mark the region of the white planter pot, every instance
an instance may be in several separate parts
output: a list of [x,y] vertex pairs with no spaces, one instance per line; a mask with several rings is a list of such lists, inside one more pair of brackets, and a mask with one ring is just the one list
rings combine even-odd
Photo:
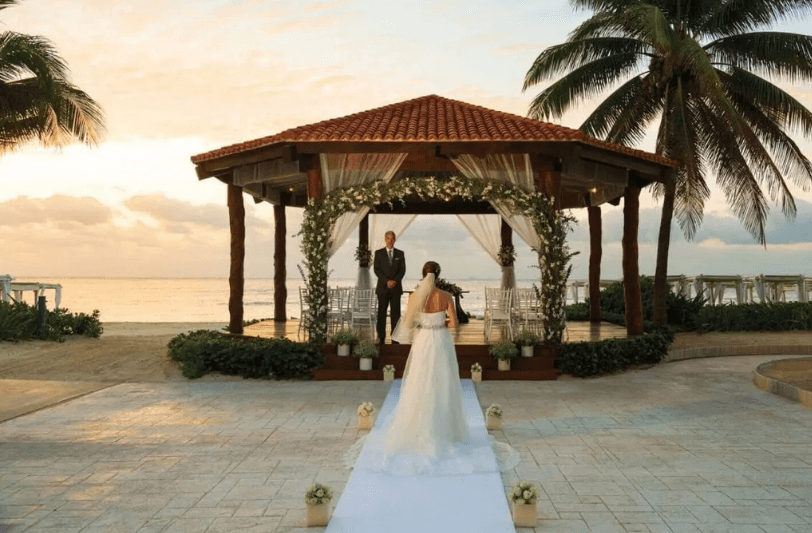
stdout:
[[383,380],[386,382],[390,382],[394,381],[395,375],[395,371],[389,372],[384,371],[383,376]]
[[499,360],[498,361],[498,370],[502,371],[506,371],[510,370],[510,363],[511,363],[510,359],[501,359]]
[[482,380],[482,372],[473,372],[471,373],[472,377],[472,381],[475,382],[481,382]]
[[521,355],[524,357],[533,357],[534,353],[534,346],[522,346],[521,349]]
[[316,505],[306,504],[306,526],[308,527],[327,526],[330,518],[331,505],[329,502],[324,504]]
[[486,428],[489,430],[502,430],[502,418],[492,416],[488,415],[486,418]]
[[372,370],[372,358],[360,358],[359,360],[360,370]]
[[372,429],[374,422],[374,415],[364,416],[358,415],[358,429]]
[[340,356],[349,356],[350,354],[350,345],[346,344],[341,344],[337,346],[337,355]]
[[514,525],[518,527],[535,527],[537,524],[537,508],[535,504],[517,504],[513,503],[513,515]]

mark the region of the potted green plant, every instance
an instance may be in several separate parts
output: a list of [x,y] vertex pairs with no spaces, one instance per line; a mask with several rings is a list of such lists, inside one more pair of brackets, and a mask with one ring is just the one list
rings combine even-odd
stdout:
[[511,340],[503,340],[491,345],[490,351],[492,355],[498,362],[498,369],[503,371],[510,370],[510,360],[518,356],[519,352],[518,347]]
[[352,354],[355,357],[359,358],[359,366],[360,370],[372,370],[372,359],[379,356],[379,352],[377,346],[368,340],[363,340],[355,345]]
[[534,347],[541,343],[541,339],[535,332],[528,330],[523,330],[514,340],[515,343],[521,347],[521,355],[524,357],[532,357],[534,353]]
[[308,488],[305,495],[306,511],[306,523],[307,527],[320,526],[327,526],[330,518],[330,502],[333,497],[333,491],[330,486],[317,483]]
[[334,344],[337,346],[337,352],[338,356],[349,356],[351,347],[357,340],[356,336],[350,329],[341,329],[334,334],[332,339]]
[[521,527],[535,527],[537,524],[537,511],[538,489],[534,484],[524,481],[517,481],[508,495],[513,504],[513,515],[514,525]]

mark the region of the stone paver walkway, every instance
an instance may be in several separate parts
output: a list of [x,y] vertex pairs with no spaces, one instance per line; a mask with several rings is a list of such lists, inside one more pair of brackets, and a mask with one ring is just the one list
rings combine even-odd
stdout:
[[[0,423],[0,532],[146,532],[323,531],[318,528],[304,529],[304,488],[316,480],[332,485],[339,496],[350,473],[342,467],[342,454],[362,433],[355,428],[357,405],[363,401],[382,403],[389,385],[381,382],[243,382],[218,383],[120,384],[61,404]],[[605,378],[548,382],[485,382],[477,385],[482,405],[501,403],[506,415],[504,432],[494,434],[521,451],[522,464],[502,477],[507,488],[519,477],[541,485],[538,532],[812,532],[812,410],[761,390],[751,382],[754,368],[781,355],[687,360]]]

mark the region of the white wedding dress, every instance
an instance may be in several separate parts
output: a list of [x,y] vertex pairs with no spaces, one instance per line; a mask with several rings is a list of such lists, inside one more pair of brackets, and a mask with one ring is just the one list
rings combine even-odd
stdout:
[[[453,312],[453,299],[449,307],[444,311],[415,313],[415,321],[411,332],[412,344],[400,386],[398,403],[389,416],[366,436],[358,441],[345,457],[345,464],[354,463],[363,446],[363,457],[359,462],[366,471],[396,475],[442,476],[492,472],[514,467],[518,460],[518,453],[507,445],[501,446],[484,431],[471,431],[465,408],[455,347],[451,333],[445,324],[448,312]],[[438,294],[434,291],[435,309]],[[499,458],[499,465],[494,455],[495,450]]]

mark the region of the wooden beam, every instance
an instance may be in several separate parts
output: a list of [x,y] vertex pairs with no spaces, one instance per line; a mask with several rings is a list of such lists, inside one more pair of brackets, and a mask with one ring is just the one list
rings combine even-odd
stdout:
[[622,256],[625,309],[625,316],[627,335],[635,336],[644,334],[642,300],[639,275],[638,231],[639,227],[639,201],[640,189],[635,187],[627,187],[624,197],[624,227],[622,241]]
[[275,233],[274,268],[274,321],[286,321],[286,302],[287,298],[286,277],[286,214],[284,205],[274,205]]
[[580,158],[595,162],[636,171],[647,176],[646,177],[654,181],[664,181],[662,174],[669,166],[651,161],[634,155],[629,155],[600,148],[589,145],[581,145]]
[[260,182],[268,182],[275,183],[283,181],[290,181],[291,178],[300,180],[304,178],[304,174],[300,168],[300,161],[285,161],[280,158],[252,164],[239,166],[234,169],[235,179],[235,184],[242,185]]
[[[367,213],[363,218],[359,224],[359,247],[364,247],[369,248],[369,214]],[[361,260],[363,261],[359,261],[359,267],[366,268],[371,265],[365,260]]]
[[244,282],[245,232],[245,212],[242,194],[242,188],[234,185],[228,185],[227,191],[231,240],[230,259],[231,257],[229,280],[230,293],[229,300],[229,333],[238,335],[243,333],[243,323],[244,309],[243,304]]
[[320,158],[317,156],[307,158],[302,167],[306,168],[307,178],[308,199],[320,200],[323,196],[323,184],[321,171]]
[[589,276],[590,322],[595,323],[600,323],[602,319],[600,291],[600,280],[602,253],[602,227],[601,208],[598,206],[591,206],[587,208],[588,210],[588,217],[590,241]]

